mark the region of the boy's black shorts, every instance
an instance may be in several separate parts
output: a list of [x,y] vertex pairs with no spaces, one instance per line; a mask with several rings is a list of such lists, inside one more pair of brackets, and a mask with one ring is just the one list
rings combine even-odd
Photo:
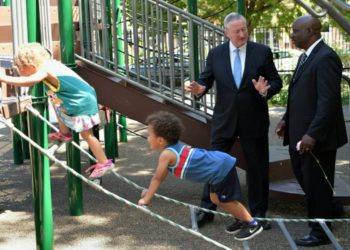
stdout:
[[216,184],[209,184],[210,188],[210,193],[215,193],[217,194],[220,201],[221,202],[227,202],[236,200],[240,200],[241,196],[241,189],[239,180],[237,174],[236,167],[233,167],[224,180]]

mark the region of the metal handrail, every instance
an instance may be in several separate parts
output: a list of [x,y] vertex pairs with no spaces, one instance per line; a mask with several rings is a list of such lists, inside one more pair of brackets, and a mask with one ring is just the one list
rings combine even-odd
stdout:
[[296,2],[300,5],[310,14],[315,17],[322,17],[326,15],[327,14],[327,10],[325,10],[322,12],[318,12],[313,9],[302,0],[295,0],[295,2]]
[[[154,94],[156,95],[159,93],[156,91],[148,88],[148,87],[141,85],[137,82],[133,80],[132,80],[124,75],[119,74],[102,66],[91,61],[79,55],[75,54],[75,57],[88,65],[90,65],[99,70],[106,73],[114,76],[129,83],[130,84],[150,93],[150,94]],[[200,117],[204,118],[205,119],[210,119],[212,118],[208,115],[202,112],[197,110],[193,110],[189,105],[186,105],[176,100],[170,98],[166,96],[164,96],[164,100],[165,100],[170,103],[172,103],[185,110],[185,111],[189,111],[194,113]]]
[[347,4],[347,3],[340,0],[332,0],[336,5],[345,10],[350,11],[350,4]]
[[[337,1],[335,6],[328,1],[322,0],[314,0],[318,6],[327,11],[327,14],[333,18],[349,35],[350,33],[350,23],[348,19],[335,7],[340,5],[340,1]],[[320,17],[320,13],[318,14],[302,0],[294,0],[299,4],[312,15],[316,17]],[[349,8],[350,6],[346,5],[345,6],[341,6],[344,7]]]
[[[134,0],[122,2],[122,18],[120,22],[116,19],[116,15],[112,13],[110,22],[105,18],[106,6],[99,0],[85,1],[84,8],[79,8],[84,15],[85,23],[81,20],[81,27],[87,38],[82,47],[82,54],[85,58],[125,76],[130,80],[157,92],[160,97],[173,100],[186,106],[190,106],[192,110],[197,109],[207,116],[212,114],[215,103],[215,89],[210,90],[208,94],[200,100],[196,100],[184,92],[184,82],[188,79],[194,80],[194,62],[193,43],[194,37],[192,31],[196,25],[198,32],[198,38],[199,72],[204,69],[206,57],[208,51],[226,40],[223,29],[216,26],[194,15],[161,0]],[[116,28],[122,28],[123,37],[116,37]],[[118,57],[122,56],[125,66],[118,64]],[[115,40],[123,40],[124,46],[120,47]],[[105,31],[111,29],[110,33]]]

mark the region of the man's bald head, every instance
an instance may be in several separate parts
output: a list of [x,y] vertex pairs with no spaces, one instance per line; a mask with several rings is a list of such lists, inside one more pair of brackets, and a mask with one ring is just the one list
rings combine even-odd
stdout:
[[294,23],[294,24],[298,24],[304,27],[312,30],[314,34],[319,34],[320,36],[321,28],[321,23],[319,19],[314,17],[310,15],[304,15],[306,16],[299,17]]
[[319,19],[315,18],[310,15],[306,15],[301,17],[300,17],[294,22],[292,27],[293,31],[294,32],[290,35],[292,40],[298,48],[306,49],[310,46],[317,40],[321,37],[321,23]]

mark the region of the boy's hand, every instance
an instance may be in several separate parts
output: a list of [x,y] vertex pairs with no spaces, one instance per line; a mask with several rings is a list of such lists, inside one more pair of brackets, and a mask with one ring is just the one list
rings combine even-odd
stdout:
[[149,204],[142,198],[138,201],[138,205],[143,206],[148,206]]

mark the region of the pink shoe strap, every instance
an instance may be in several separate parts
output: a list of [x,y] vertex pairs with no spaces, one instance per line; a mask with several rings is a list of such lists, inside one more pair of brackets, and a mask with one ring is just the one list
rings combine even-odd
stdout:
[[72,138],[72,134],[69,132],[64,134],[60,132],[52,132],[54,133],[50,133],[49,136],[49,137],[59,139],[70,139]]
[[93,171],[97,166],[97,164],[93,165],[88,168],[83,172],[87,173]]
[[102,169],[108,165],[113,164],[113,161],[111,159],[107,159],[109,160],[105,163],[98,163],[91,166],[85,170],[85,173],[93,171],[100,169]]

